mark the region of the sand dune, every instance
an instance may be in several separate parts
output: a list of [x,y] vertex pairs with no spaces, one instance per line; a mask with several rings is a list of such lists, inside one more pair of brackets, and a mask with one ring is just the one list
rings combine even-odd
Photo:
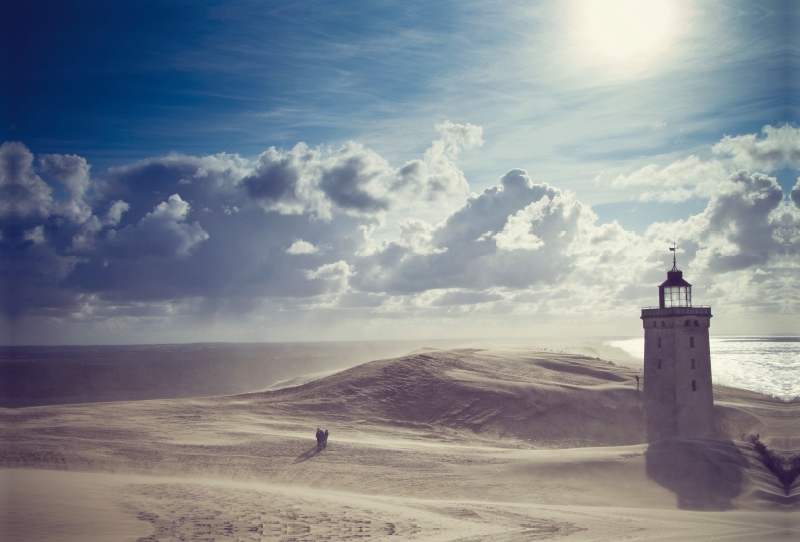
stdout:
[[[119,540],[338,540],[368,539],[468,540],[527,540],[565,538],[576,540],[790,540],[800,536],[796,506],[761,463],[750,445],[740,440],[741,433],[757,428],[772,447],[789,450],[797,441],[783,438],[800,417],[798,406],[731,388],[718,389],[720,439],[662,441],[651,446],[643,444],[641,397],[633,380],[634,370],[597,359],[532,349],[478,350],[422,350],[401,358],[371,362],[290,387],[235,396],[1,409],[3,446],[0,456],[6,499],[38,512],[23,525],[4,516],[4,532],[25,532],[25,540],[85,540],[83,529],[105,532],[119,523]],[[44,502],[15,489],[49,481],[74,490],[76,510],[69,517],[92,518],[91,522],[64,523],[58,502]],[[331,430],[329,449],[317,453],[313,433],[316,426]],[[106,512],[91,513],[101,495]]]
[[633,386],[633,371],[616,367],[607,362],[568,354],[532,353],[519,355],[468,349],[459,350],[419,352],[402,358],[371,362],[301,386],[282,390],[277,393],[246,395],[256,405],[276,409],[289,415],[318,415],[329,420],[356,419],[380,425],[406,424],[413,427],[438,427],[471,432],[486,437],[510,437],[559,447],[585,445],[615,445],[643,443],[641,394]]
[[211,343],[144,345],[46,346],[0,346],[0,407],[14,408],[57,404],[195,397],[235,394],[262,389],[280,381],[299,377],[311,373],[346,368],[378,358],[399,355],[411,350],[414,341],[373,341],[369,342],[296,343]]

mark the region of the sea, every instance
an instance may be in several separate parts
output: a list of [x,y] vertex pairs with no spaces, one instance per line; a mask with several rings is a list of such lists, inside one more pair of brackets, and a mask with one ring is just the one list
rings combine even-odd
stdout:
[[[800,396],[800,336],[780,337],[736,336],[711,336],[710,341],[710,348],[712,371],[712,379],[714,383],[758,392],[789,401]],[[620,348],[638,359],[643,359],[644,338],[609,341],[606,344]]]

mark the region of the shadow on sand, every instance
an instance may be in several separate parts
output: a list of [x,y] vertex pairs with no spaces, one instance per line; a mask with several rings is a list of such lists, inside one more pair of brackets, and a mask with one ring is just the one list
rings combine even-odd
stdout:
[[645,455],[646,459],[646,470],[648,477],[676,494],[679,508],[687,510],[722,511],[736,508],[731,501],[741,493],[744,479],[744,471],[749,461],[732,441],[717,439],[691,439],[669,438],[650,444]]
[[307,460],[311,459],[320,453],[315,444],[315,446],[304,452],[296,458],[294,462],[295,464],[307,461]]

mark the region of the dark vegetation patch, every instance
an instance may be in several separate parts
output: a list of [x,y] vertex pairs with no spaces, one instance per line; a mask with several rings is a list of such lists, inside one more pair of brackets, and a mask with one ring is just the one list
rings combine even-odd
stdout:
[[796,479],[800,476],[800,454],[786,458],[767,447],[760,439],[760,434],[751,435],[747,438],[752,444],[754,448],[759,454],[764,465],[778,480],[783,486],[787,497],[788,496],[792,485]]

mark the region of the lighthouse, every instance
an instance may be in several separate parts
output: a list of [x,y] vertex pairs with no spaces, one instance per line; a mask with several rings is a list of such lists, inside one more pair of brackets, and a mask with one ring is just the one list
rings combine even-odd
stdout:
[[644,411],[647,440],[651,442],[670,437],[701,438],[712,437],[714,432],[709,336],[711,310],[710,306],[693,306],[691,287],[677,267],[675,253],[677,248],[673,245],[673,267],[667,273],[667,279],[659,287],[659,306],[642,308],[641,318],[644,330]]

